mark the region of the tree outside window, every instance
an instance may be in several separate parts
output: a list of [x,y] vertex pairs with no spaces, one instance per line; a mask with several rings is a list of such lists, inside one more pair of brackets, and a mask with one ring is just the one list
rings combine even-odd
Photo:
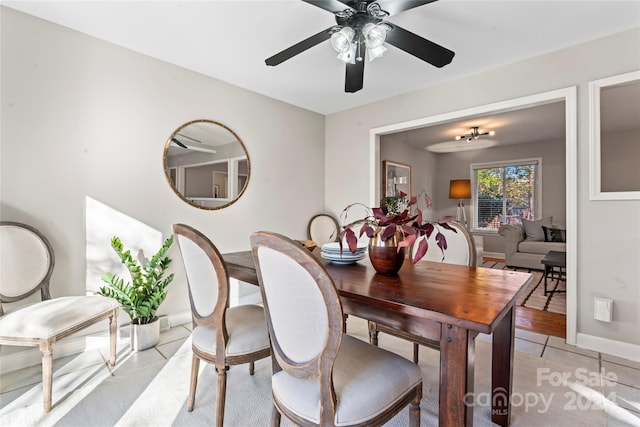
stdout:
[[475,199],[474,229],[497,229],[503,224],[521,223],[522,219],[532,220],[539,216],[537,207],[538,181],[537,177],[540,162],[534,160],[523,164],[516,162],[512,164],[502,164],[494,166],[484,165],[480,167],[474,167],[475,176],[474,201]]

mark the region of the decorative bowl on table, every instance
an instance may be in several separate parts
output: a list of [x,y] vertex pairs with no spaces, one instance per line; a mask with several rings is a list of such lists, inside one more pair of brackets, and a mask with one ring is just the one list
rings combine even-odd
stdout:
[[317,247],[317,243],[315,241],[311,240],[297,240],[297,242],[301,244],[303,246],[310,251],[312,251]]
[[339,242],[330,242],[322,245],[321,250],[321,257],[330,261],[335,264],[352,264],[366,257],[367,246],[358,246],[355,253],[350,252],[345,243],[341,251]]

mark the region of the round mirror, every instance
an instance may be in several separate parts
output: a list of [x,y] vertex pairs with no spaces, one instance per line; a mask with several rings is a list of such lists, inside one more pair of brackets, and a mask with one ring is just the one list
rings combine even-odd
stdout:
[[197,208],[212,210],[218,209],[231,205],[243,194],[249,182],[250,170],[249,156],[243,143],[233,131],[224,125],[210,120],[195,120],[184,124],[175,130],[165,144],[163,160],[166,177],[173,190],[184,201]]

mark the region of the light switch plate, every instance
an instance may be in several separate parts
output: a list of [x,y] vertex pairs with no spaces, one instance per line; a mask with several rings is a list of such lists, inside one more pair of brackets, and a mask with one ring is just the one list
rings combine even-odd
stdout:
[[599,297],[595,297],[594,312],[594,319],[604,322],[612,322],[613,300],[611,299],[603,298]]

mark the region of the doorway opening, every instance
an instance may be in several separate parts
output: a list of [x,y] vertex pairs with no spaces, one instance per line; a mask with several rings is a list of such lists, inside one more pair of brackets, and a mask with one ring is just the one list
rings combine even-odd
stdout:
[[577,306],[577,157],[577,87],[571,87],[495,103],[393,124],[376,128],[370,129],[370,176],[374,178],[370,184],[370,202],[373,206],[380,199],[381,189],[380,167],[381,163],[380,152],[380,136],[448,123],[458,120],[492,114],[496,114],[558,102],[564,102],[565,114],[565,165],[566,223],[567,239],[566,243],[567,257],[566,273],[567,277],[566,336],[567,343],[575,345],[576,341]]

